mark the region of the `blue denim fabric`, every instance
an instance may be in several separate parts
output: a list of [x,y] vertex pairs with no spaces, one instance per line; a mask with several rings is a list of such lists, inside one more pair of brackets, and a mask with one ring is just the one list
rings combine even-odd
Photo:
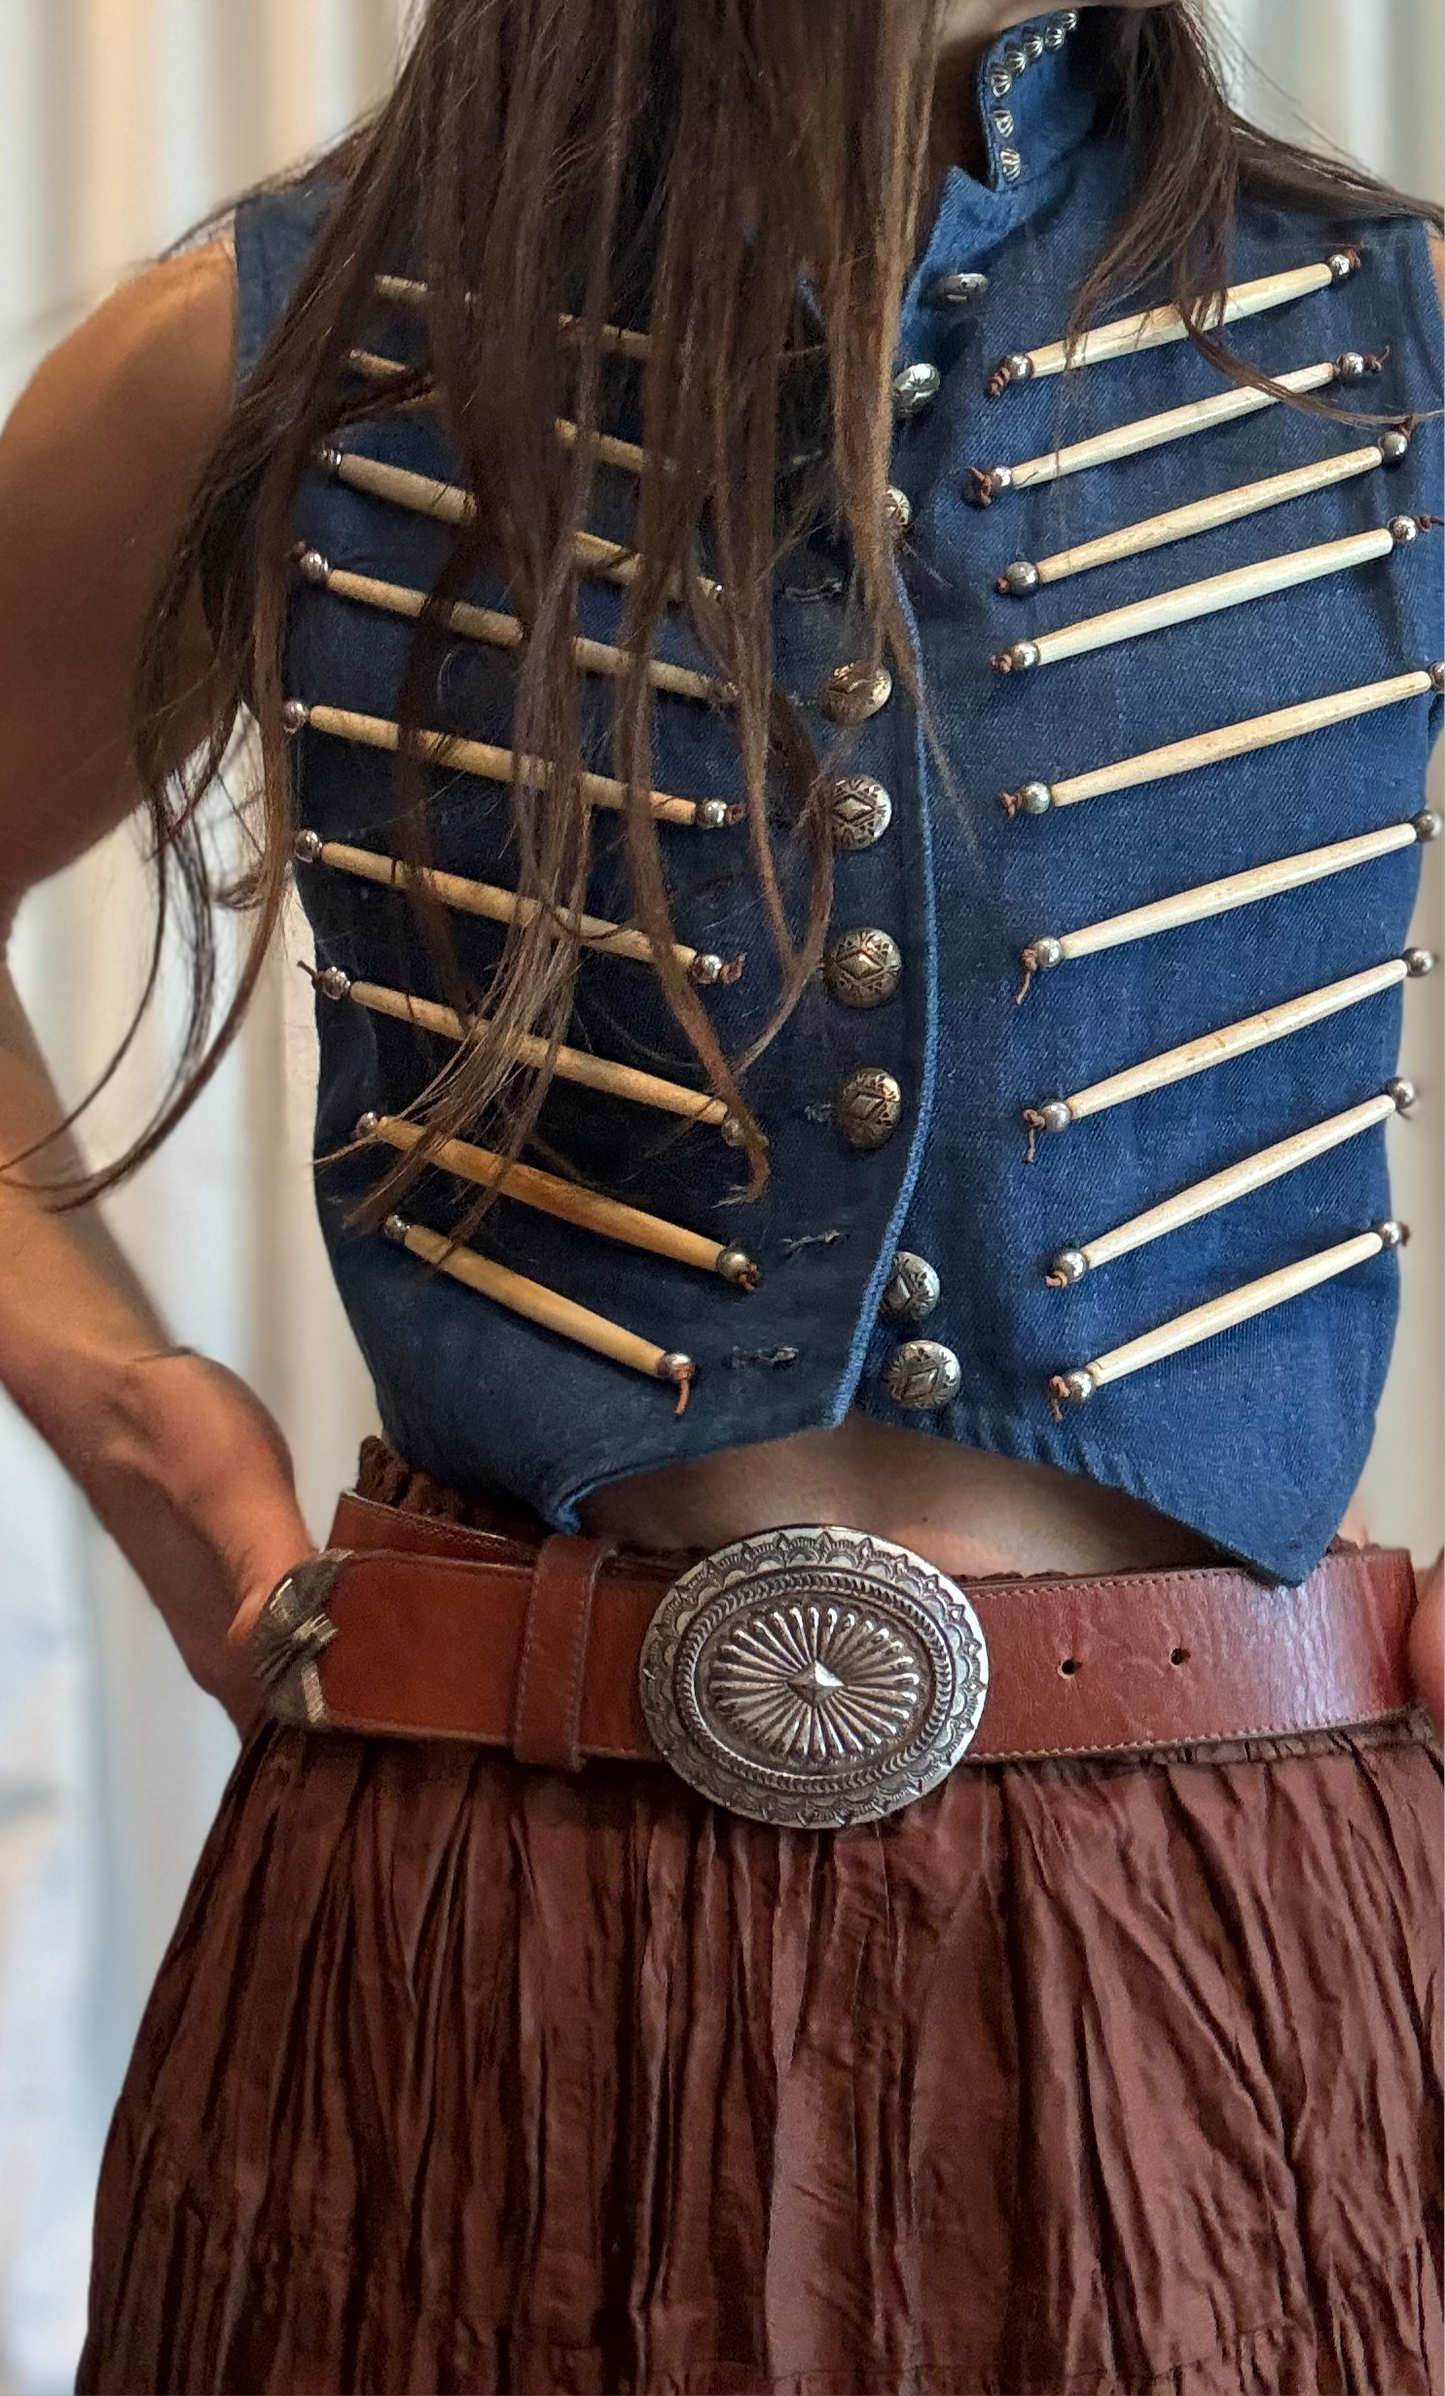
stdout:
[[[1372,434],[1281,406],[1061,482],[970,506],[970,468],[1014,461],[1223,387],[1188,343],[986,392],[996,361],[1062,334],[1075,292],[1127,190],[1128,162],[1098,119],[1096,35],[1082,28],[996,88],[1044,18],[997,45],[980,70],[991,175],[951,174],[904,309],[900,363],[927,359],[943,374],[934,404],[898,429],[892,476],[915,510],[899,567],[954,793],[946,789],[903,689],[858,734],[848,769],[878,776],[895,801],[887,836],[838,864],[835,923],[890,931],[906,959],[898,996],[860,1013],[813,989],[751,1076],[774,1170],[760,1203],[737,1205],[738,1159],[713,1135],[559,1084],[543,1129],[581,1169],[641,1207],[747,1247],[765,1273],[755,1296],[505,1203],[479,1235],[485,1252],[698,1363],[692,1406],[676,1419],[671,1392],[515,1318],[348,1222],[374,1171],[360,1158],[319,1168],[318,1204],[342,1296],[375,1378],[387,1439],[415,1465],[464,1490],[508,1490],[566,1529],[589,1490],[664,1463],[837,1422],[850,1410],[1127,1490],[1282,1581],[1302,1578],[1330,1541],[1366,1456],[1398,1304],[1392,1254],[1053,1415],[1047,1382],[1175,1315],[1364,1230],[1391,1211],[1379,1129],[1061,1291],[1044,1285],[1047,1260],[1194,1182],[1382,1089],[1398,1056],[1400,991],[1043,1140],[1029,1163],[1020,1110],[1402,951],[1418,864],[1410,849],[1268,901],[1061,966],[1016,1006],[1021,946],[1238,870],[1414,816],[1440,703],[1420,698],[1241,760],[1036,818],[1004,816],[1000,793],[1429,662],[1440,652],[1441,536],[1434,531],[1376,563],[1101,652],[1004,679],[988,662],[1007,643],[1202,577],[1439,505],[1440,423],[1421,421],[1405,463],[1017,600],[995,593],[997,573],[1192,499],[1367,443]],[[1267,371],[1389,348],[1359,404],[1403,416],[1439,407],[1440,322],[1424,231],[1412,223],[1333,226],[1251,204],[1238,226],[1233,282],[1320,260],[1346,236],[1367,251],[1358,275],[1231,328],[1232,346]],[[768,943],[749,884],[745,832],[664,831],[680,938],[750,960],[740,983],[708,994],[725,1046],[741,1048],[771,1006]],[[394,714],[410,628],[308,590],[291,611],[289,683],[302,699]],[[445,1051],[354,1006],[322,1003],[318,1155],[346,1142],[360,1113],[407,1103]],[[299,872],[320,964],[437,995],[405,900],[318,867]],[[297,530],[339,566],[425,585],[445,554],[438,528],[318,477],[304,488]],[[315,188],[251,202],[237,221],[243,377],[284,309],[327,202]],[[582,966],[575,1042],[694,1084],[698,1076],[645,968],[595,955]],[[899,1332],[880,1323],[879,1298],[900,1245],[933,1261],[943,1297],[922,1332],[957,1352],[961,1393],[933,1415],[900,1411],[883,1380]],[[385,848],[393,801],[389,761],[306,733],[296,750],[299,819],[326,837]],[[782,573],[776,606],[779,681],[812,694],[857,644],[821,543]],[[436,861],[487,880],[508,881],[508,794],[476,780],[436,776]],[[656,785],[690,797],[737,795],[727,718],[667,696],[658,701]],[[512,673],[502,656],[459,646],[443,673],[438,719],[505,744]],[[881,1151],[846,1149],[829,1120],[837,1085],[858,1066],[884,1066],[904,1087],[904,1120]],[[354,437],[368,454],[445,476],[454,470],[433,427],[411,416]],[[628,914],[616,833],[600,818],[594,911]],[[987,274],[987,294],[965,310],[929,304],[935,277],[955,268]],[[620,594],[589,584],[582,629],[605,640],[620,622]],[[413,1211],[444,1228],[456,1193],[440,1175]],[[500,936],[460,921],[462,950],[481,972]],[[680,621],[666,654],[694,661]]]

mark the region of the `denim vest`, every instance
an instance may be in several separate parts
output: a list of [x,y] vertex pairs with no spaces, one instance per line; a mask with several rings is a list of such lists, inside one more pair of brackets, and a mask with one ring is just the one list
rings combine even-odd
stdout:
[[[1100,111],[1098,31],[1064,11],[1000,40],[979,69],[988,177],[950,174],[903,309],[892,476],[900,578],[942,760],[904,689],[843,672],[860,653],[837,557],[820,537],[780,571],[775,609],[778,681],[809,706],[821,747],[839,714],[861,717],[838,795],[834,934],[825,971],[749,1075],[773,1170],[761,1200],[740,1205],[738,1159],[719,1130],[571,1080],[553,1086],[543,1135],[595,1187],[752,1262],[709,1270],[504,1198],[475,1235],[476,1253],[695,1367],[691,1397],[471,1286],[354,1218],[379,1169],[374,1148],[318,1167],[319,1212],[342,1296],[375,1380],[386,1437],[411,1464],[463,1490],[511,1492],[566,1530],[593,1489],[680,1460],[867,1415],[1125,1490],[1278,1580],[1302,1579],[1332,1538],[1366,1457],[1398,1301],[1382,1121],[1409,1097],[1394,1081],[1402,1013],[1428,960],[1406,953],[1426,767],[1440,701],[1441,534],[1412,520],[1439,502],[1439,314],[1424,228],[1404,220],[1342,225],[1249,203],[1233,247],[1231,347],[1272,376],[1319,365],[1336,398],[1414,425],[1409,440],[1240,395],[1186,342],[1126,332],[1055,372],[1073,297],[1128,189],[1130,167]],[[348,1146],[360,1117],[405,1110],[451,1047],[350,997],[352,984],[441,998],[406,896],[337,865],[322,844],[388,852],[393,763],[374,747],[321,731],[306,709],[395,717],[411,625],[335,586],[337,574],[429,589],[449,538],[435,521],[319,466],[302,491],[297,532],[314,554],[289,618],[301,890],[322,972],[318,1157]],[[727,1051],[744,1048],[776,996],[736,800],[740,776],[727,708],[670,690],[657,697],[655,784],[702,808],[662,831],[679,939],[706,957],[747,962],[703,992]],[[584,956],[569,1046],[707,1096],[648,964],[598,949]],[[285,309],[327,201],[306,187],[245,204],[236,224],[243,379]],[[453,765],[434,776],[436,865],[494,888],[509,882],[509,792]],[[458,638],[442,672],[437,728],[506,748],[515,667],[503,648]],[[450,484],[456,471],[433,420],[412,410],[348,436],[351,453]],[[1286,475],[1265,506],[1227,505],[1091,559],[1088,546],[1175,509]],[[589,910],[616,923],[630,912],[614,818],[602,815]],[[408,1203],[414,1222],[445,1233],[463,1186],[435,1169]],[[625,594],[589,577],[580,632],[615,641]],[[417,324],[392,307],[367,338],[394,357],[416,355]],[[480,979],[502,934],[459,913],[456,936]],[[1078,455],[1072,446],[1213,399],[1218,407]],[[630,479],[607,467],[599,531],[625,530]],[[1180,590],[1159,624],[1093,621]],[[678,612],[663,657],[705,670]],[[1307,471],[1374,445],[1361,471]]]

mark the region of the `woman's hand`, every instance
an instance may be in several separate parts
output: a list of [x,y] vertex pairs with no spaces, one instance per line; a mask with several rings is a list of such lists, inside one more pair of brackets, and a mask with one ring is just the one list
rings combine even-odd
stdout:
[[1445,1729],[1445,1556],[1440,1557],[1425,1580],[1410,1631],[1409,1662],[1419,1700],[1430,1713],[1438,1729]]
[[243,1736],[261,1712],[261,1698],[246,1646],[267,1595],[289,1570],[316,1551],[297,1504],[291,1459],[278,1425],[245,1384],[226,1368],[187,1352],[168,1352],[134,1363],[109,1382],[95,1414],[80,1475],[97,1515],[118,1542],[157,1605],[194,1680],[223,1706]]

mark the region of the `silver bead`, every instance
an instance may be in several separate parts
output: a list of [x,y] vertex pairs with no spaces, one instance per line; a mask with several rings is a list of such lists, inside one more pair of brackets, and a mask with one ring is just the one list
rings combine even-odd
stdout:
[[1045,1103],[1037,1112],[1041,1128],[1051,1134],[1063,1133],[1071,1124],[1074,1119],[1067,1101],[1053,1100]]
[[1428,669],[1432,691],[1438,695],[1445,694],[1445,661],[1435,661]]
[[1003,63],[1012,75],[1016,76],[1025,72],[1029,63],[1027,52],[1021,44],[1015,43],[1006,48],[1003,53]]
[[316,987],[319,993],[328,1000],[340,1002],[351,995],[352,979],[339,967],[330,967],[323,970],[316,978]]
[[380,1122],[379,1114],[369,1109],[359,1117],[355,1127],[354,1136],[358,1141],[369,1141],[375,1138]]
[[895,996],[903,973],[903,954],[888,932],[875,927],[855,927],[842,934],[827,951],[823,963],[823,976],[829,995],[842,1004],[858,1010],[873,1009]]
[[683,1352],[668,1352],[660,1357],[655,1369],[655,1377],[686,1389],[697,1373],[694,1361]]
[[1425,978],[1433,972],[1436,962],[1435,954],[1426,948],[1413,947],[1404,952],[1404,961],[1410,978]]
[[288,738],[294,738],[306,728],[310,720],[310,709],[303,701],[291,699],[284,702],[281,713],[282,730]]
[[885,493],[884,506],[884,528],[895,537],[908,532],[913,520],[913,505],[907,494],[897,486],[889,486]]
[[924,304],[931,307],[949,309],[971,305],[983,297],[988,287],[988,275],[976,271],[956,270],[942,273],[931,281],[922,295]]
[[1012,89],[1014,76],[1007,66],[999,65],[991,70],[988,78],[990,91],[995,98],[1005,98]]
[[1391,1098],[1398,1112],[1404,1114],[1409,1113],[1416,1103],[1418,1094],[1414,1083],[1403,1077],[1393,1077],[1385,1086],[1385,1094]]
[[1040,780],[1031,780],[1022,785],[1013,795],[1019,810],[1028,815],[1037,816],[1047,813],[1054,805],[1052,788]]
[[1011,493],[1014,487],[1014,473],[1011,467],[1003,465],[987,470],[982,477],[983,490],[989,498]]
[[307,548],[298,559],[298,570],[303,580],[314,586],[325,586],[328,582],[332,571],[330,563],[320,551]]
[[1022,46],[1029,63],[1037,63],[1044,55],[1045,43],[1041,33],[1032,32],[1024,37]]
[[722,1278],[733,1286],[751,1289],[756,1287],[759,1277],[757,1265],[744,1251],[734,1248],[722,1250],[717,1260],[715,1269]]
[[859,660],[838,666],[829,677],[823,697],[824,710],[833,722],[847,726],[857,726],[869,720],[887,705],[892,696],[893,678],[887,667]]
[[1089,1373],[1082,1369],[1071,1371],[1059,1377],[1059,1391],[1068,1402],[1083,1403],[1094,1395],[1095,1385]]
[[1012,110],[1005,107],[999,107],[990,112],[993,129],[1002,138],[1006,140],[1012,137],[1016,130],[1016,121]]
[[880,1313],[886,1322],[897,1325],[912,1325],[921,1322],[933,1313],[941,1297],[941,1282],[937,1271],[926,1259],[912,1252],[901,1251],[896,1254],[880,1303]]
[[1007,147],[1000,150],[999,157],[999,168],[1006,181],[1012,183],[1018,181],[1022,174],[1023,164],[1021,153],[1014,147]]
[[1408,454],[1410,446],[1410,435],[1401,428],[1389,428],[1382,434],[1378,444],[1383,465],[1397,466]]
[[1024,641],[1011,645],[1007,653],[1008,667],[1015,672],[1027,671],[1037,666],[1040,660],[1040,649],[1034,641]]
[[728,1113],[723,1119],[719,1127],[720,1135],[726,1145],[734,1149],[742,1149],[745,1145],[745,1134],[740,1118]]
[[1431,810],[1419,813],[1413,820],[1413,827],[1418,841],[1423,844],[1433,841],[1439,834],[1441,827],[1441,818]]
[[725,828],[729,812],[727,803],[716,799],[698,801],[695,819],[697,828],[710,831]]
[[711,952],[702,952],[694,955],[689,967],[689,977],[696,986],[705,988],[714,986],[721,981],[725,970],[723,957]]
[[1007,383],[1022,382],[1032,379],[1034,368],[1032,357],[1027,353],[1011,353],[1001,362],[998,372]]
[[293,843],[293,857],[297,863],[314,864],[320,861],[324,844],[319,834],[314,829],[303,829],[296,834]]
[[385,1237],[394,1244],[404,1247],[411,1226],[401,1214],[393,1213],[387,1217],[383,1228]]
[[1064,952],[1061,941],[1057,937],[1045,935],[1033,940],[1025,951],[1025,964],[1038,972],[1048,972],[1064,962]]
[[894,376],[892,386],[894,415],[901,420],[907,420],[921,413],[931,405],[941,388],[942,376],[938,367],[927,361],[915,361],[904,367]]
[[1039,588],[1040,578],[1039,570],[1036,564],[1027,560],[1015,560],[1006,570],[1002,578],[1007,594],[1016,597],[1025,597],[1033,594]]
[[1079,1248],[1065,1248],[1056,1254],[1051,1263],[1049,1279],[1066,1287],[1075,1285],[1085,1277],[1090,1269],[1088,1259]]
[[1383,1248],[1386,1252],[1397,1250],[1407,1243],[1409,1236],[1408,1227],[1393,1219],[1387,1219],[1373,1226]]
[[957,1355],[949,1348],[932,1340],[914,1340],[901,1344],[889,1358],[884,1372],[888,1392],[896,1405],[908,1411],[934,1411],[951,1402],[959,1393],[963,1377]]
[[863,1068],[850,1075],[838,1090],[834,1103],[834,1125],[847,1145],[862,1152],[881,1149],[894,1134],[901,1120],[903,1103],[901,1086],[892,1074],[880,1068]]
[[318,465],[328,474],[335,476],[341,472],[345,462],[345,453],[339,446],[325,445],[318,451]]
[[877,842],[889,828],[893,812],[891,796],[882,783],[872,776],[861,774],[840,778],[835,784],[829,804],[829,816],[834,846],[840,853],[851,854],[866,850]]
[[1420,527],[1415,517],[1401,514],[1391,519],[1388,528],[1392,541],[1399,546],[1407,546],[1419,539]]
[[1349,252],[1339,251],[1330,255],[1327,262],[1331,278],[1338,283],[1347,280],[1355,273],[1358,263],[1357,258]]

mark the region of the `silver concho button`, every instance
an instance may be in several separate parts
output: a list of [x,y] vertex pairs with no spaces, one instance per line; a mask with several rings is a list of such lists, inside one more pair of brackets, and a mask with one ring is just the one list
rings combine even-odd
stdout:
[[743,1538],[692,1565],[667,1591],[645,1635],[640,1662],[640,1697],[650,1733],[662,1754],[683,1779],[714,1803],[770,1824],[831,1830],[877,1819],[926,1794],[965,1753],[981,1718],[988,1685],[987,1650],[978,1617],[961,1590],[922,1558],[888,1541],[838,1527],[804,1527]]
[[855,1009],[872,1009],[894,997],[903,975],[903,956],[897,944],[887,932],[875,927],[857,927],[844,932],[829,948],[822,963],[825,986],[835,1001]]
[[988,286],[988,277],[983,273],[964,270],[942,272],[930,282],[922,295],[924,304],[934,308],[952,309],[972,305],[985,294]]
[[834,1105],[834,1124],[846,1144],[862,1152],[882,1148],[896,1131],[902,1115],[902,1090],[895,1076],[880,1068],[864,1068],[851,1075],[840,1087]]
[[885,1375],[888,1392],[897,1405],[910,1411],[933,1411],[957,1397],[962,1377],[958,1358],[950,1348],[931,1340],[913,1340],[900,1345],[888,1360]]
[[896,1325],[916,1325],[932,1314],[939,1302],[941,1291],[940,1278],[936,1270],[926,1259],[912,1252],[900,1251],[894,1258],[891,1272],[879,1304],[883,1320]]
[[847,726],[856,726],[869,720],[887,705],[892,695],[893,679],[888,667],[861,662],[849,662],[835,668],[828,678],[823,697],[824,710],[834,722]]
[[843,853],[858,853],[874,845],[890,827],[893,810],[891,796],[883,784],[872,776],[860,774],[841,778],[835,784],[829,804],[830,822],[835,847]]
[[907,420],[919,414],[931,405],[941,388],[942,376],[938,367],[928,361],[916,361],[904,367],[894,376],[892,386],[894,413],[901,420]]

